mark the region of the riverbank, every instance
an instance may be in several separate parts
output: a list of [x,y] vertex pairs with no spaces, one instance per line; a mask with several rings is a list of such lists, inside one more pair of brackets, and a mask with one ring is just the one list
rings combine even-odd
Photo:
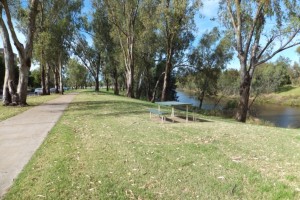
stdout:
[[279,91],[274,93],[261,95],[257,100],[258,103],[264,103],[280,105],[293,106],[300,106],[300,87],[287,86],[283,86]]
[[13,186],[3,199],[34,199],[38,198],[55,199],[299,199],[300,167],[300,148],[299,141],[300,135],[298,130],[259,126],[239,123],[229,120],[213,117],[198,115],[198,121],[186,123],[163,123],[157,118],[150,119],[147,108],[156,106],[150,103],[104,93],[82,92],[74,100],[20,175]]
[[[282,87],[276,92],[269,94],[261,94],[255,99],[255,103],[264,104],[271,104],[300,107],[300,87],[297,87],[288,85]],[[236,96],[226,96],[226,94],[214,96],[207,96],[204,98],[208,98],[216,102],[221,98],[221,101],[224,105],[227,101],[234,100],[238,101],[240,97]],[[196,96],[196,92],[192,90],[180,89],[177,90],[182,91],[192,96]],[[254,98],[255,97],[250,97],[250,103]]]

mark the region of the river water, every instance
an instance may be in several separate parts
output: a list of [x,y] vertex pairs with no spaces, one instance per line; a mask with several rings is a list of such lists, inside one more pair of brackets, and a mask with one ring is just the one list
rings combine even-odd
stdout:
[[[278,127],[291,128],[300,128],[300,107],[295,107],[285,106],[270,104],[265,104],[263,105],[254,105],[255,110],[257,110],[256,117],[263,120],[271,122],[273,124]],[[186,102],[190,103],[194,106],[199,106],[199,101],[193,94],[189,94],[185,92],[178,90],[177,91],[178,101],[182,102]],[[204,100],[202,108],[207,110],[214,109],[214,105],[215,103],[208,100]],[[221,109],[223,105],[219,105],[216,109]]]

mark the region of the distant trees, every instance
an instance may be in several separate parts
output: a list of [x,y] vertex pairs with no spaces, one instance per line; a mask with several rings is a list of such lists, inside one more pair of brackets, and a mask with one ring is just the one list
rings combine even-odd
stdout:
[[256,96],[263,93],[269,93],[277,91],[279,88],[287,84],[290,84],[291,82],[289,74],[290,66],[290,61],[285,58],[281,57],[275,62],[270,62],[262,64],[259,68],[258,67],[254,76],[253,75],[253,80],[252,87],[254,95]]
[[66,83],[67,81],[68,86],[72,87],[76,89],[84,87],[87,85],[87,71],[85,67],[76,60],[74,59],[70,59],[67,64],[66,67],[66,74],[67,78]]

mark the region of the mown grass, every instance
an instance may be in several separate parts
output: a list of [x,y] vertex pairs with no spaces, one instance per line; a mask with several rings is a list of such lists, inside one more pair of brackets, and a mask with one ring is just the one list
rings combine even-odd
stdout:
[[55,94],[50,94],[52,95],[40,96],[28,96],[27,99],[28,106],[23,107],[19,106],[4,106],[0,105],[0,121],[4,120],[8,118],[16,115],[29,109],[33,106],[39,105],[46,102],[47,101],[57,98],[59,95]]
[[127,98],[102,93],[84,92],[77,96],[47,138],[20,175],[4,199],[299,199],[300,167],[300,135],[298,130],[259,126],[237,123],[201,116],[197,122],[161,123],[158,118],[149,119],[148,107],[157,107],[152,104]]

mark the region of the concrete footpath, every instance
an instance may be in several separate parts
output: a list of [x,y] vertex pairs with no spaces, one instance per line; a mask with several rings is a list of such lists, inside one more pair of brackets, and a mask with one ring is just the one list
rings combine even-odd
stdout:
[[64,111],[75,96],[75,94],[67,94],[50,101],[42,105],[34,107],[18,115],[1,122],[0,123],[0,199],[7,191],[12,184],[14,180],[31,158],[35,151],[37,150],[44,140],[48,133],[56,123]]

